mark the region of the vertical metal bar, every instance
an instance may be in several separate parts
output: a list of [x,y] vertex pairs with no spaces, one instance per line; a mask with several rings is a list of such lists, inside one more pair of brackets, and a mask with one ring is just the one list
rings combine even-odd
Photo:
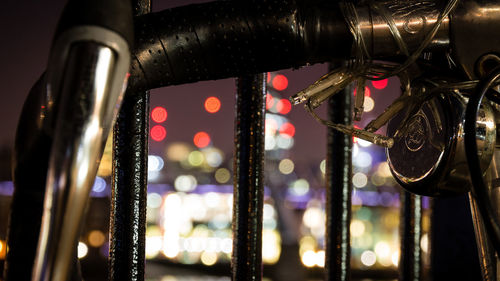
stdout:
[[401,201],[400,244],[401,252],[399,267],[400,280],[407,281],[416,281],[421,280],[422,272],[422,261],[420,240],[422,235],[422,211],[421,196],[415,195],[405,191]]
[[[113,281],[124,280],[144,280],[145,256],[146,203],[147,195],[147,169],[149,118],[149,91],[130,92],[127,90],[114,128],[113,145],[113,166],[110,229],[109,274],[109,279]],[[151,0],[133,0],[134,16],[151,12]]]
[[233,225],[232,280],[262,280],[262,236],[263,202],[264,185],[263,181],[264,173],[264,130],[266,83],[266,73],[252,76],[241,77],[237,79],[237,86],[235,132],[234,182]]
[[[352,169],[352,137],[341,133],[329,128],[327,137],[326,180],[326,232],[325,241],[326,247],[325,276],[328,281],[332,280],[339,281],[350,280],[350,223],[351,219]],[[335,96],[329,100],[328,114],[331,121],[335,123],[339,123],[348,125],[352,123],[351,108],[351,93],[347,88],[343,94]]]
[[475,200],[473,195],[469,192],[468,194],[472,217],[476,240],[478,251],[479,264],[480,264],[483,281],[496,281],[498,276],[497,275],[497,259],[495,255],[495,251],[491,242],[488,238],[486,230],[480,213],[477,205],[477,201]]

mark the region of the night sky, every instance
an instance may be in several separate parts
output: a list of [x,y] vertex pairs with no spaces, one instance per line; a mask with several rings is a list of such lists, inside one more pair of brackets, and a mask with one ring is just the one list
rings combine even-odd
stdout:
[[[0,110],[0,145],[12,146],[18,118],[25,98],[31,87],[45,69],[54,30],[65,1],[60,0],[26,1],[4,0],[0,13],[0,31],[1,45],[0,60],[3,64],[0,77],[2,101],[2,110]],[[164,88],[151,91],[151,106],[164,106],[168,112],[168,118],[165,124],[167,131],[167,137],[162,143],[152,142],[150,146],[151,153],[162,154],[166,144],[177,141],[191,142],[195,132],[205,131],[212,136],[213,145],[220,148],[227,153],[231,153],[233,148],[233,135],[235,94],[235,79],[225,79]],[[288,117],[296,127],[295,145],[292,151],[292,160],[300,162],[319,163],[326,152],[325,135],[326,129],[306,114],[302,106],[293,107]],[[280,72],[289,78],[289,87],[283,93],[284,97],[288,97],[310,84],[326,72],[328,66],[324,64],[303,68],[299,70],[284,70]],[[221,110],[215,114],[210,114],[203,110],[204,100],[211,95],[220,98],[222,105]],[[196,1],[155,1],[153,7],[155,11]],[[396,94],[398,86],[396,82],[391,82],[385,91]],[[376,111],[381,111],[383,107],[382,103],[377,102]],[[374,99],[378,93],[372,90]]]

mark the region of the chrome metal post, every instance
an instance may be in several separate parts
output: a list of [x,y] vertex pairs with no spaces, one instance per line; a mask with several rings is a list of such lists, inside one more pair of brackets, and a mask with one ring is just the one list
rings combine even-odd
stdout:
[[[63,74],[49,68],[48,74],[61,75],[60,84],[49,78],[48,88],[59,94],[57,106],[58,115],[55,121],[54,140],[48,163],[44,208],[36,258],[33,267],[32,280],[69,280],[73,260],[76,256],[76,244],[78,240],[87,203],[107,137],[121,99],[123,81],[117,80],[116,77],[124,77],[128,64],[128,49],[124,63],[120,64],[120,59],[114,49],[96,42],[87,41],[70,44]],[[114,33],[100,30],[104,37],[116,36],[115,42],[124,41]]]
[[266,73],[256,75],[237,78],[237,86],[235,130],[234,184],[233,226],[232,279],[239,281],[262,280],[262,238],[264,175],[264,131],[266,84]]
[[[326,280],[333,281],[341,281],[350,280],[350,223],[351,219],[352,167],[352,137],[329,128],[328,131],[326,168],[326,233],[325,237],[326,251],[325,270]],[[343,94],[335,96],[329,100],[329,117],[332,122],[343,124],[350,125],[352,121],[351,110],[351,93],[347,91]]]
[[422,280],[422,254],[420,241],[422,234],[422,212],[423,212],[421,196],[415,195],[408,192],[404,191],[401,202],[400,225],[400,245],[399,280],[406,281],[417,281]]
[[[145,262],[146,201],[147,197],[147,169],[149,122],[149,91],[126,91],[118,118],[114,128],[113,145],[113,161],[112,196],[110,222],[109,280],[113,281],[124,280],[144,280]],[[135,0],[132,7],[135,16],[151,12],[151,0]]]

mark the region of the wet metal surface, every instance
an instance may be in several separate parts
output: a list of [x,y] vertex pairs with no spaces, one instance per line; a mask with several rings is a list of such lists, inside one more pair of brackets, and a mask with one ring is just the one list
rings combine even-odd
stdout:
[[150,89],[169,85],[247,75],[281,69],[301,66],[307,63],[323,62],[333,57],[344,58],[350,54],[352,37],[339,10],[336,1],[320,1],[312,5],[304,0],[292,0],[288,1],[274,0],[263,2],[259,0],[249,1],[219,1],[174,8],[135,18],[135,51],[132,59],[131,78],[132,88]]
[[399,266],[399,280],[406,281],[417,281],[422,280],[422,254],[420,241],[422,234],[422,203],[421,196],[415,195],[408,192],[404,191],[404,196],[402,196],[400,222],[400,234],[401,252]]
[[149,92],[141,92],[134,95],[127,92],[114,129],[113,150],[112,201],[110,224],[110,250],[109,254],[110,280],[143,280],[144,276],[145,250],[146,205],[147,191],[147,171],[149,96]]
[[[112,206],[111,205],[110,232],[109,269],[109,280],[113,281],[124,280],[144,280],[145,251],[146,210],[147,188],[147,166],[149,123],[149,91],[134,91],[128,90],[125,95],[114,129],[113,144]],[[137,0],[133,2],[134,15],[141,15],[151,11],[151,0]]]
[[[337,281],[350,280],[350,223],[351,219],[352,167],[352,137],[328,128],[326,168],[326,234],[325,238],[326,248],[325,273],[326,280],[333,280]],[[349,125],[352,121],[351,112],[351,95],[348,88],[344,94],[334,96],[329,101],[329,117],[332,122]]]
[[237,98],[235,126],[234,188],[233,223],[232,280],[262,280],[262,236],[264,176],[264,131],[266,84],[266,74],[259,74],[251,76],[240,77],[237,81]]

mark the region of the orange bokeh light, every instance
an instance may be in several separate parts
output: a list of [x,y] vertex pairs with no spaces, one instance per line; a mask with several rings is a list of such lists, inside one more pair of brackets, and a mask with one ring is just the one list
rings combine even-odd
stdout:
[[159,123],[166,121],[168,115],[166,110],[164,107],[158,106],[159,107],[155,107],[151,112],[151,119],[156,122]]
[[199,148],[203,148],[208,146],[210,144],[211,140],[210,136],[207,133],[202,131],[203,132],[200,132],[196,133],[193,139],[193,143]]
[[210,97],[206,99],[204,105],[206,111],[210,113],[215,113],[219,111],[221,107],[221,103],[220,100],[216,97]]

